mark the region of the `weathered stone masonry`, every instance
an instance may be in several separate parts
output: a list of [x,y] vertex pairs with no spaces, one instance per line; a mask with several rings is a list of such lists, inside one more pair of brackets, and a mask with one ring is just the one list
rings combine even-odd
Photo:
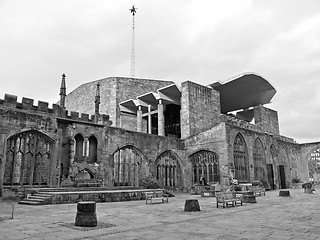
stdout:
[[[191,186],[198,183],[201,176],[206,175],[209,184],[221,183],[226,184],[233,177],[245,182],[260,180],[270,189],[290,187],[292,178],[298,178],[305,182],[309,180],[308,171],[308,159],[311,153],[320,147],[320,143],[298,144],[292,139],[280,135],[277,112],[262,105],[255,106],[251,109],[245,109],[235,115],[221,113],[219,90],[188,81],[181,84],[180,107],[176,98],[169,114],[180,114],[180,122],[175,124],[181,128],[181,138],[171,135],[164,136],[160,126],[157,133],[148,134],[150,119],[142,118],[142,122],[138,123],[139,111],[128,113],[120,111],[119,103],[173,84],[169,81],[112,77],[83,84],[66,96],[60,94],[62,102],[49,108],[48,103],[40,101],[34,106],[34,99],[24,98],[20,104],[16,96],[5,95],[4,100],[0,100],[0,186],[10,187],[29,186],[73,186],[77,180],[86,179],[95,180],[105,187],[124,186],[138,186],[140,178],[149,177],[157,179],[164,188],[190,190]],[[162,102],[159,101],[158,111],[152,117],[152,124],[165,124],[165,117],[160,114],[168,109],[168,101],[173,101],[170,96]],[[100,106],[94,103],[98,83],[101,91]],[[253,121],[247,121],[252,113]],[[139,132],[137,123],[141,125]]]

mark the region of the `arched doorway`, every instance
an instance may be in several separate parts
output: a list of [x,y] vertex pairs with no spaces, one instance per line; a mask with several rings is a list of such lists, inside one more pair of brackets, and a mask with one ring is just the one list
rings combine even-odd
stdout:
[[140,171],[142,160],[142,155],[140,151],[136,148],[132,146],[124,146],[126,147],[118,148],[117,151],[113,154],[114,172],[114,186],[138,186],[139,184],[139,179]]
[[4,185],[11,185],[26,184],[33,185],[45,185],[49,184],[50,176],[50,165],[52,146],[54,141],[48,136],[36,130],[30,130],[11,136],[7,141],[7,145],[4,178]]
[[235,174],[234,178],[238,180],[240,182],[246,182],[250,181],[249,167],[249,163],[247,146],[243,137],[239,132],[235,137],[233,150],[234,162]]
[[160,154],[157,158],[155,162],[156,170],[156,179],[160,182],[161,186],[162,187],[168,189],[174,189],[182,186],[181,168],[179,163],[178,158],[172,151],[168,150]]
[[284,189],[290,186],[289,185],[287,182],[289,178],[289,163],[287,154],[284,148],[283,147],[280,151],[279,156],[279,164],[277,168],[278,172],[279,186],[280,189]]
[[274,169],[276,165],[277,160],[276,162],[277,152],[275,146],[272,144],[270,148],[270,154],[271,156],[270,163],[267,164],[267,168],[268,182],[271,190],[275,190],[276,188],[276,182],[274,177],[275,175],[275,169]]
[[214,152],[205,150],[201,150],[197,152],[188,157],[190,162],[191,162],[192,166],[192,183],[195,184],[200,184],[200,179],[205,176],[206,181],[211,184],[219,182],[220,178],[219,172],[219,168],[218,155]]

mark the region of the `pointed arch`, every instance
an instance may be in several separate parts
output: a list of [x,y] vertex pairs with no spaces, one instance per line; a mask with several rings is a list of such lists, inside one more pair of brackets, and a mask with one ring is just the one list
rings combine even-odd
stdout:
[[84,143],[84,137],[79,133],[77,134],[76,134],[74,138],[75,142],[75,152],[74,161],[76,162],[80,162],[84,161],[84,151],[85,153],[84,148],[85,148]]
[[250,181],[249,166],[249,162],[247,146],[245,142],[244,138],[241,133],[238,133],[235,138],[234,142],[233,151],[234,162],[235,172],[235,178],[239,181]]
[[309,153],[307,156],[308,166],[309,178],[313,180],[311,181],[319,181],[320,179],[320,146],[318,146],[314,148]]
[[89,148],[87,162],[90,163],[96,163],[97,161],[97,152],[98,142],[96,137],[92,135],[88,139],[89,144]]
[[117,149],[113,155],[114,175],[114,186],[139,186],[139,180],[140,170],[142,162],[143,156],[141,151],[135,147],[131,145],[127,145]]
[[277,152],[276,147],[272,144],[271,143],[270,149],[270,153],[271,159],[270,159],[268,164],[267,165],[267,175],[269,188],[272,190],[275,190],[277,185],[277,180],[275,177],[277,173]]
[[260,139],[258,138],[256,138],[253,148],[253,156],[254,174],[254,178],[255,180],[259,180],[263,182],[266,178],[266,161],[264,148],[262,143]]
[[27,184],[32,185],[49,184],[50,176],[50,169],[51,153],[54,141],[52,138],[37,130],[33,130],[33,129],[14,134],[7,139],[7,143],[4,177],[4,185],[10,185]]
[[160,183],[162,188],[172,189],[183,186],[182,185],[182,173],[179,158],[174,152],[170,150],[167,150],[163,152],[156,158],[155,162],[156,172],[156,178]]
[[219,169],[219,165],[218,154],[214,152],[206,150],[201,150],[189,156],[189,161],[191,162],[192,166],[192,180],[193,184],[199,184],[202,177],[206,177],[205,178],[208,183],[215,183],[219,182],[220,178]]
[[279,155],[279,165],[277,166],[278,174],[279,188],[284,189],[290,186],[288,179],[289,181],[290,173],[288,155],[286,149],[282,147],[280,150]]

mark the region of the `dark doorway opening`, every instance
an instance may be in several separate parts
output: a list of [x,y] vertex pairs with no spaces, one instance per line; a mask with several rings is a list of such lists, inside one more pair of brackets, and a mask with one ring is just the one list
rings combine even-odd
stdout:
[[278,167],[279,171],[280,189],[285,189],[286,187],[285,174],[285,170],[284,165],[279,165]]
[[270,187],[271,190],[275,190],[276,188],[274,180],[274,177],[273,164],[267,164],[267,168],[268,180]]

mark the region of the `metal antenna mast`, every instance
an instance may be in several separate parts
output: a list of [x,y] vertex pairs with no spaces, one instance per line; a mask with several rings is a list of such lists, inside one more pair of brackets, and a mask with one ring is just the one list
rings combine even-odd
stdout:
[[134,5],[133,5],[131,9],[128,10],[132,13],[133,17],[132,34],[132,43],[131,60],[131,76],[134,77],[135,77],[135,16],[137,8],[136,9]]

